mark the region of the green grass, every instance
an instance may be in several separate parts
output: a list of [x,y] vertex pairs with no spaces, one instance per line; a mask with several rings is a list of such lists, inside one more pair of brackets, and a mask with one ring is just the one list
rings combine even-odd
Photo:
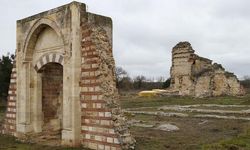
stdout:
[[23,143],[21,142],[16,140],[15,137],[4,135],[0,135],[0,149],[9,150],[53,150],[51,149],[56,150],[83,150],[83,148],[75,148],[59,147],[55,147],[42,145],[29,143]]
[[[247,146],[243,146],[249,144],[249,140],[250,136],[242,133],[246,133],[247,128],[249,128],[249,121],[232,120],[216,119],[205,119],[209,121],[203,125],[199,125],[200,122],[204,121],[204,119],[194,118],[187,118],[167,117],[147,115],[138,114],[134,116],[130,116],[131,119],[140,120],[145,124],[151,124],[155,125],[165,123],[170,123],[177,126],[181,129],[176,132],[168,132],[157,130],[150,128],[137,127],[133,126],[131,129],[132,133],[135,137],[137,142],[136,145],[136,150],[174,150],[172,149],[181,150],[203,150],[214,150],[216,145],[218,150],[231,150],[232,149],[227,149],[230,145],[235,145],[236,141],[247,149],[239,149],[242,150],[249,150]],[[222,146],[217,146],[219,141],[223,140],[228,139],[226,148],[224,149],[220,149]],[[210,143],[215,143],[211,145],[206,145]],[[239,136],[240,133],[243,136]]]
[[204,145],[202,149],[203,150],[250,150],[250,128],[249,131],[246,133],[242,135],[240,135],[231,139],[227,140],[222,140],[216,143],[208,144]]
[[[188,130],[174,133],[165,133],[150,129],[146,128],[136,127],[132,127],[132,134],[136,137],[137,143],[136,150],[170,150],[174,149],[197,150],[250,150],[250,129],[248,121],[243,121],[216,119],[208,119],[211,124],[204,125],[201,127],[195,126],[198,124],[195,120],[203,120],[196,118],[177,118],[159,117],[148,115],[142,115],[138,114],[134,116],[128,116],[128,118],[133,119],[145,121],[152,124],[156,122],[168,122],[183,123],[183,128]],[[133,96],[127,97],[123,96],[121,99],[121,104],[122,108],[131,108],[150,107],[154,107],[150,109],[145,108],[142,110],[155,110],[157,107],[165,105],[183,105],[206,104],[235,105],[250,105],[250,94],[248,93],[247,95],[240,97],[226,96],[207,98],[178,97],[151,97],[149,98]],[[248,129],[248,132],[243,132]],[[182,126],[180,123],[178,126]],[[194,129],[191,127],[194,126]]]
[[166,105],[183,105],[202,104],[212,104],[231,105],[250,105],[250,94],[246,94],[248,95],[241,97],[237,97],[227,96],[221,97],[203,98],[183,97],[153,97],[149,98],[141,97],[132,97],[126,98],[128,97],[122,97],[121,100],[121,104],[122,108],[129,108],[148,107],[156,107]]

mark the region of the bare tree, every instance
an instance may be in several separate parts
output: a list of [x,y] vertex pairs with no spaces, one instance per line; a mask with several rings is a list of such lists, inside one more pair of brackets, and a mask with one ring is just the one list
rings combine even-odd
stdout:
[[129,90],[133,88],[132,83],[132,81],[127,72],[128,71],[126,71],[121,67],[116,67],[116,84],[118,89]]
[[134,79],[134,88],[139,89],[141,89],[142,88],[145,81],[146,81],[146,77],[142,75],[138,75],[140,76],[136,76]]
[[128,75],[127,71],[126,71],[121,67],[117,67],[115,68],[116,78],[117,82],[118,82],[122,80],[122,78],[127,77],[128,77]]

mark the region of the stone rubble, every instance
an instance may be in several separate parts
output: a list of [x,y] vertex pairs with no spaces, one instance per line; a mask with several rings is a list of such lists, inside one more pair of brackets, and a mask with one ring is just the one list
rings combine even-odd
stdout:
[[147,122],[139,120],[132,119],[128,121],[128,124],[131,126],[142,127],[147,128],[151,128],[155,126],[155,124],[148,124]]
[[154,129],[165,131],[171,131],[169,132],[173,131],[177,131],[180,130],[177,126],[167,123],[168,124],[164,124],[160,125]]

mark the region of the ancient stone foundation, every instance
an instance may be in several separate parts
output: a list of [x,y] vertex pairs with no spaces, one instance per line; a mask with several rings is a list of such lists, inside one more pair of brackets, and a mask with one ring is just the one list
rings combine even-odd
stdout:
[[[114,71],[114,60],[112,54],[112,22],[111,18],[98,15],[87,12],[85,4],[73,2],[72,3],[17,21],[17,44],[16,57],[11,77],[11,82],[9,90],[8,103],[4,126],[2,133],[13,135],[21,139],[36,141],[39,137],[48,138],[58,138],[60,144],[70,146],[77,146],[82,145],[92,149],[107,150],[130,149],[134,147],[135,141],[131,136],[123,114],[118,104],[118,99]],[[57,132],[58,136],[54,136]]]
[[214,63],[210,60],[206,58],[201,57],[195,54],[193,49],[190,43],[186,42],[180,42],[173,48],[172,53],[172,60],[171,73],[170,71],[171,77],[171,83],[169,91],[175,92],[177,91],[179,95],[185,96],[185,95],[189,96],[200,97],[219,96],[224,95],[231,95],[235,96],[244,94],[244,90],[240,84],[240,83],[236,76],[232,73],[225,71],[221,64]]

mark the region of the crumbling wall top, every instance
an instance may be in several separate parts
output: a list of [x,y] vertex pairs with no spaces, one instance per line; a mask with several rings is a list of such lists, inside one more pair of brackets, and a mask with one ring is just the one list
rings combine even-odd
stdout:
[[81,7],[82,7],[82,10],[83,8],[86,13],[86,4],[74,1],[68,4],[64,5],[63,5],[59,7],[52,9],[48,11],[46,11],[33,15],[29,17],[18,20],[17,19],[17,23],[23,23],[33,20],[37,18],[40,18],[45,17],[51,14],[57,13],[57,12],[66,10],[67,9],[72,5],[77,5]]
[[190,43],[186,41],[182,42],[180,42],[176,45],[172,48],[174,49],[183,48],[190,48],[188,47],[192,48]]

